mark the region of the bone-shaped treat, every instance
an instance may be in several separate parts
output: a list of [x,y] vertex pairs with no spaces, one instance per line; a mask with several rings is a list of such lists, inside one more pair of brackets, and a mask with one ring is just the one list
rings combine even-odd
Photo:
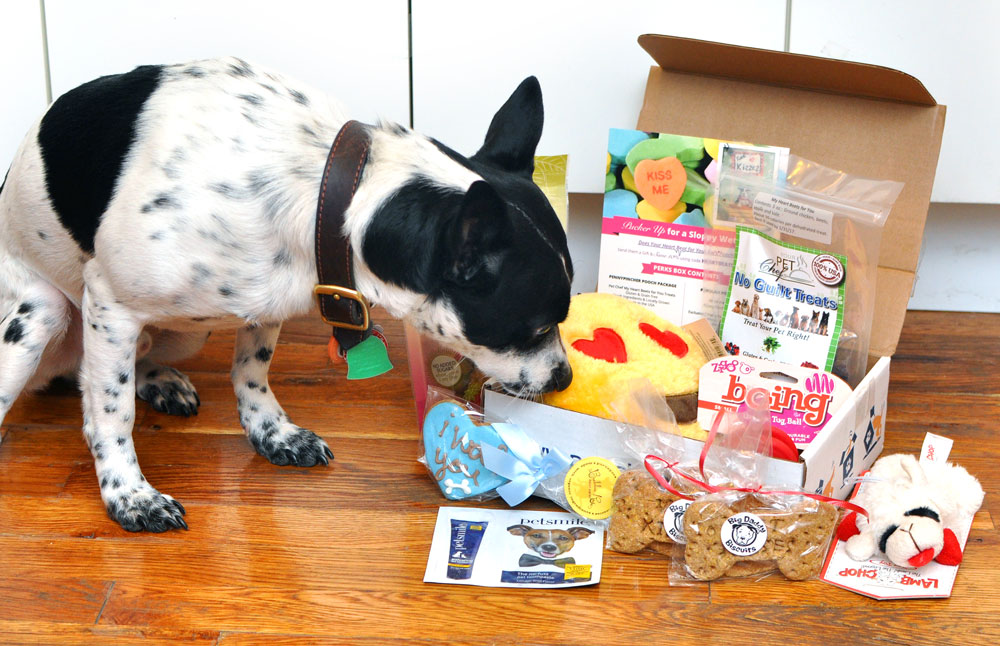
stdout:
[[726,575],[735,576],[746,571],[746,563],[773,563],[787,579],[804,580],[817,574],[822,564],[826,549],[837,521],[838,511],[833,505],[807,498],[791,499],[772,496],[744,494],[740,496],[716,497],[694,502],[684,514],[684,529],[687,540],[683,555],[688,571],[699,580],[714,580]]

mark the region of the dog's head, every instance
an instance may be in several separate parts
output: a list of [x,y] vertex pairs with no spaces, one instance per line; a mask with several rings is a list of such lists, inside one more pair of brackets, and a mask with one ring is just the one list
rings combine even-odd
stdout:
[[494,116],[481,149],[469,159],[444,146],[398,127],[383,127],[374,138],[364,184],[380,174],[398,185],[378,205],[363,231],[361,251],[365,263],[375,279],[361,289],[396,316],[401,316],[423,332],[471,358],[485,372],[501,381],[509,391],[537,393],[567,387],[572,376],[557,326],[567,315],[573,274],[565,233],[544,193],[532,182],[534,151],[541,135],[543,116],[540,85],[533,76],[523,82]]
[[582,540],[593,534],[593,530],[580,526],[572,527],[566,530],[554,529],[538,529],[527,525],[521,524],[508,527],[508,532],[514,535],[523,537],[526,546],[545,558],[553,558],[571,550],[577,540]]

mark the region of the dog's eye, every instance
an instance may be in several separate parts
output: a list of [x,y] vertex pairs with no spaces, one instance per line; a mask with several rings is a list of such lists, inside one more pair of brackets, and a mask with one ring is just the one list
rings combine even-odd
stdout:
[[535,337],[541,337],[547,335],[552,329],[551,325],[539,328],[535,330]]
[[531,535],[531,538],[535,539],[539,539],[543,538],[543,535],[540,533],[535,533]]
[[568,537],[562,536],[560,536],[556,538],[558,541],[562,541],[564,542],[568,540]]

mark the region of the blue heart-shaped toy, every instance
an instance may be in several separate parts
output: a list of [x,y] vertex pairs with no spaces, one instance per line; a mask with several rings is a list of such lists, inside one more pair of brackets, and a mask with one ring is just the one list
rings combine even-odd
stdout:
[[445,497],[454,500],[464,499],[489,492],[508,481],[485,468],[480,447],[485,443],[497,448],[504,444],[492,426],[475,424],[462,407],[454,402],[443,401],[434,405],[425,415],[423,427],[424,446],[427,465]]

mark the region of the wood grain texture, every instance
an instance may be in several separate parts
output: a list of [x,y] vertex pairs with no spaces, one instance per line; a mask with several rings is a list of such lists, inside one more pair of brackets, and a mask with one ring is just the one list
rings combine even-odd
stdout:
[[[955,438],[952,456],[982,480],[988,497],[976,519],[953,595],[949,600],[878,602],[817,582],[791,583],[778,578],[670,588],[667,558],[606,553],[600,585],[561,591],[491,589],[421,583],[437,508],[445,502],[417,459],[419,446],[401,325],[385,320],[394,372],[373,381],[348,382],[343,368],[326,360],[327,327],[315,321],[295,321],[285,327],[271,367],[270,385],[294,421],[324,436],[337,456],[328,468],[305,469],[273,466],[255,454],[240,429],[228,373],[234,334],[215,334],[201,354],[179,365],[198,387],[203,403],[199,416],[183,419],[160,414],[139,403],[135,438],[140,464],[151,483],[185,503],[190,531],[152,535],[128,534],[104,514],[90,456],[80,434],[80,396],[67,384],[19,399],[4,424],[0,449],[0,644],[184,644],[232,646],[285,646],[535,644],[635,644],[668,638],[675,644],[733,643],[739,637],[763,644],[887,643],[891,644],[996,643],[1000,638],[1000,595],[996,584],[1000,561],[1000,434],[1000,359],[989,352],[1000,344],[1000,315],[910,312],[892,365],[886,452],[916,452],[927,430]],[[528,509],[555,509],[548,501],[531,499]]]

